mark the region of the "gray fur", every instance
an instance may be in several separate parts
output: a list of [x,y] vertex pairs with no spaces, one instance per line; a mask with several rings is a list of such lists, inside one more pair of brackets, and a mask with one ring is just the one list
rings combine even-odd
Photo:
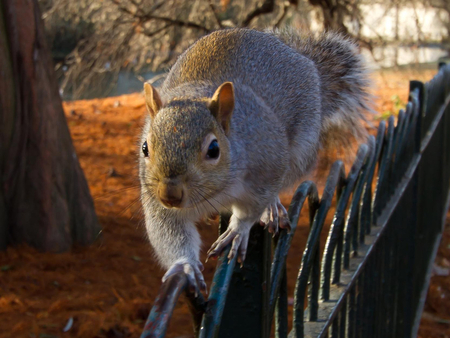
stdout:
[[[147,140],[154,155],[146,159],[140,151],[140,170],[142,198],[148,235],[160,262],[166,269],[180,263],[198,266],[200,240],[194,225],[201,217],[219,211],[232,211],[229,234],[215,242],[215,251],[220,251],[226,240],[235,238],[234,251],[244,258],[250,228],[262,215],[266,207],[277,204],[278,193],[300,179],[314,164],[322,135],[333,123],[348,128],[356,134],[361,130],[360,121],[368,97],[364,91],[367,84],[363,74],[361,61],[354,44],[337,35],[328,34],[317,40],[303,38],[294,31],[262,32],[244,29],[219,30],[199,40],[180,56],[168,75],[160,91],[163,106],[154,119],[148,118],[142,137],[142,143]],[[175,174],[184,178],[187,194],[194,205],[180,209],[164,209],[156,198],[157,177],[168,177]],[[208,101],[220,85],[228,80],[234,84],[235,102],[229,135],[225,135],[221,127],[208,111]],[[219,142],[224,159],[211,171],[199,159],[202,140],[208,132],[214,132]]]
[[359,139],[367,137],[367,133],[360,122],[365,119],[363,113],[372,111],[370,106],[371,96],[368,91],[370,84],[363,58],[359,52],[356,43],[349,38],[339,33],[333,32],[325,32],[315,36],[298,32],[292,29],[286,29],[266,30],[276,36],[285,43],[313,61],[317,68],[321,81],[322,125],[321,138],[326,142],[330,130],[338,129],[342,135],[346,132]]

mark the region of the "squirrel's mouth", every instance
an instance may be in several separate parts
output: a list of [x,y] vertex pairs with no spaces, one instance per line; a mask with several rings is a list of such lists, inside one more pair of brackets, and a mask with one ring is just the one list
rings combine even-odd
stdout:
[[183,199],[166,199],[160,198],[160,201],[163,206],[168,209],[174,208],[179,209],[183,208],[185,203]]

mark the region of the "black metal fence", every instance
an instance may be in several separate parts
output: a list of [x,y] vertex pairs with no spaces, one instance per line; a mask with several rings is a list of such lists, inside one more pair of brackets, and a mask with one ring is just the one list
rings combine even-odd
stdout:
[[[244,268],[237,267],[235,258],[230,262],[226,259],[229,249],[220,256],[208,300],[188,294],[186,277],[182,274],[175,275],[163,284],[141,337],[163,337],[179,295],[185,291],[191,309],[196,336],[204,338],[269,337],[273,331],[276,337],[347,337],[351,338],[390,337],[416,337],[430,277],[430,271],[440,239],[449,201],[450,167],[450,66],[441,65],[439,72],[430,83],[411,82],[409,101],[404,112],[400,110],[396,124],[394,117],[380,123],[376,138],[371,136],[367,144],[360,145],[354,162],[347,176],[342,161],[333,163],[321,199],[314,183],[310,181],[303,182],[296,191],[289,208],[289,216],[293,229],[288,233],[284,230],[274,239],[260,227],[253,227],[249,244],[249,250]],[[306,248],[303,254],[294,294],[292,331],[288,332],[288,297],[285,264],[301,210],[307,199],[309,204],[310,230]],[[334,197],[338,201],[323,253],[319,249],[320,236]],[[228,216],[221,215],[220,233],[224,231],[228,223]]]

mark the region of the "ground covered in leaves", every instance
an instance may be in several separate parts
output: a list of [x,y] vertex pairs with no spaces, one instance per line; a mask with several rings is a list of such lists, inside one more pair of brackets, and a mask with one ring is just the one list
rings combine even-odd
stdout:
[[[0,337],[35,337],[39,338],[70,337],[103,337],[118,338],[139,336],[158,290],[163,272],[155,265],[149,245],[146,240],[140,210],[136,155],[138,137],[145,112],[144,102],[140,93],[124,96],[97,100],[65,102],[64,108],[77,152],[88,181],[103,231],[100,239],[88,248],[78,247],[69,252],[58,254],[42,253],[25,246],[14,247],[0,253]],[[450,278],[447,271],[450,266],[450,219],[448,218],[435,266],[419,334],[420,338],[433,338],[450,337]],[[377,115],[371,118],[375,127],[380,118],[384,118],[397,111],[407,102],[408,84],[410,79],[430,80],[436,71],[410,71],[387,71],[373,73]],[[289,255],[295,258],[288,261],[289,287],[291,294],[308,233],[305,211]],[[192,337],[190,317],[186,306],[182,300],[177,307],[167,337]],[[198,226],[205,245],[202,254],[204,260],[206,250],[217,237],[216,224],[202,224]],[[206,263],[204,273],[209,286],[215,267],[215,261]],[[287,194],[282,200],[286,205],[290,202]]]

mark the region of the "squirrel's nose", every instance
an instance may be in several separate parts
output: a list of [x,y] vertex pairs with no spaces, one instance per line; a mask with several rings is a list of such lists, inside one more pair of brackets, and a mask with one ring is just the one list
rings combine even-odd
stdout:
[[158,188],[158,195],[163,205],[170,208],[174,207],[178,207],[182,204],[183,198],[183,190],[182,186],[179,182],[175,182],[170,179],[168,180],[164,180],[160,184]]

